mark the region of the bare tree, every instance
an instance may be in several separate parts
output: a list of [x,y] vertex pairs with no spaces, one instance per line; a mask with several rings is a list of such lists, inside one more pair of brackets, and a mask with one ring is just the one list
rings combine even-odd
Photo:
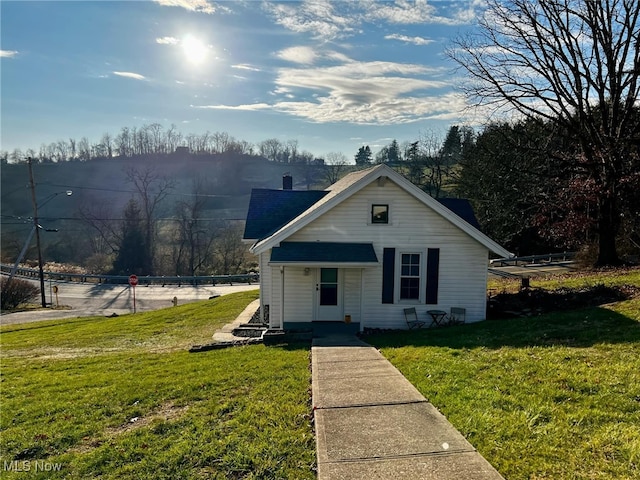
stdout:
[[229,144],[232,140],[227,132],[215,132],[211,138],[211,153],[222,153],[227,151]]
[[289,158],[288,159],[289,163],[296,163],[298,160],[298,140],[292,139],[287,141],[286,146],[287,149],[289,154]]
[[92,254],[109,255],[117,252],[118,246],[122,239],[119,224],[115,218],[109,202],[105,200],[100,200],[96,199],[96,201],[86,202],[80,208],[80,216],[85,224],[95,231],[95,235],[87,235]]
[[147,270],[150,274],[154,271],[153,261],[155,257],[156,241],[156,229],[155,222],[159,207],[161,203],[175,186],[175,182],[171,179],[158,175],[152,167],[138,169],[132,167],[125,170],[128,181],[133,185],[137,193],[139,200],[145,232],[145,242],[147,250],[148,265],[146,265]]
[[337,182],[348,168],[347,165],[348,159],[343,153],[337,152],[330,152],[325,157],[325,180],[330,184]]
[[113,138],[107,131],[106,133],[104,133],[101,140],[101,144],[103,145],[104,149],[104,155],[108,158],[112,158],[113,156],[113,147],[114,143]]
[[60,140],[56,143],[56,147],[57,161],[67,161],[69,158],[69,147],[68,143],[64,140]]
[[214,270],[219,274],[234,274],[241,273],[247,258],[248,248],[241,240],[244,226],[238,222],[225,222],[219,230],[214,243],[213,248],[215,255]]
[[69,138],[69,160],[75,160],[76,156],[77,156],[76,147],[76,140],[72,138]]
[[13,163],[20,163],[24,161],[25,157],[23,153],[19,148],[15,148],[11,153],[9,156],[9,161]]
[[185,200],[175,203],[177,227],[175,231],[175,245],[173,258],[175,266],[175,274],[180,275],[187,274],[193,276],[198,275],[201,269],[211,261],[211,245],[215,238],[215,234],[211,221],[202,218],[207,199],[202,194],[207,190],[203,180],[196,180],[193,185],[192,194]]
[[470,74],[471,80],[465,87],[467,93],[476,105],[489,107],[499,112],[509,111],[525,117],[541,118],[551,123],[579,148],[578,153],[565,158],[578,175],[592,179],[593,188],[598,197],[596,214],[599,248],[597,265],[617,264],[616,236],[619,230],[621,198],[625,191],[625,179],[638,170],[638,160],[633,148],[639,133],[637,108],[640,92],[640,5],[637,0],[487,0],[487,9],[481,20],[477,35],[459,39],[449,53],[451,58]]
[[77,150],[78,148],[78,158],[83,161],[88,161],[91,157],[91,149],[89,141],[87,137],[82,137],[78,143]]
[[167,153],[175,153],[176,149],[180,144],[182,140],[182,136],[180,132],[177,131],[175,124],[171,124],[170,128],[165,132],[165,141],[166,145]]
[[260,154],[269,160],[274,162],[278,161],[278,159],[283,149],[282,142],[276,138],[272,138],[260,142],[259,146],[259,150]]
[[420,150],[422,158],[424,159],[426,168],[423,189],[436,198],[440,197],[444,183],[451,173],[451,166],[448,162],[444,152],[442,139],[438,135],[433,132],[423,132],[420,136]]

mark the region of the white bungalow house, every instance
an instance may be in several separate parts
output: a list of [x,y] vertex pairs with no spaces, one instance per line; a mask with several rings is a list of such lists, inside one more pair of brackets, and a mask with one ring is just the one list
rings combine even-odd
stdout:
[[435,200],[388,166],[381,164],[368,169],[350,173],[324,191],[292,190],[290,177],[282,190],[253,189],[243,239],[252,243],[250,251],[258,256],[261,275],[260,300],[262,316],[267,312],[270,329],[315,329],[333,326],[357,331],[366,328],[408,328],[403,309],[414,306],[421,320],[430,321],[427,310],[450,311],[451,307],[465,308],[467,323],[486,318],[486,288],[489,251],[505,258],[512,255],[481,232],[468,202],[464,200]]

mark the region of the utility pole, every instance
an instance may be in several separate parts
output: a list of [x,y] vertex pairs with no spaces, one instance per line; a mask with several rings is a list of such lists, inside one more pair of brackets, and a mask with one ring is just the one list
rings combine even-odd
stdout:
[[28,157],[28,165],[30,181],[30,185],[33,205],[34,212],[34,216],[33,220],[38,254],[39,278],[40,282],[41,302],[43,308],[46,308],[46,302],[43,267],[41,248],[38,218],[38,209],[35,190],[35,185],[32,167],[32,158]]

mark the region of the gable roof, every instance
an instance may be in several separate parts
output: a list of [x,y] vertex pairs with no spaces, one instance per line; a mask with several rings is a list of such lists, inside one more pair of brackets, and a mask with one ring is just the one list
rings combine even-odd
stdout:
[[473,209],[470,203],[467,199],[449,198],[438,198],[437,201],[449,209],[476,229],[481,230],[480,224],[475,216]]
[[251,195],[243,237],[246,240],[260,240],[275,232],[279,228],[302,213],[328,193],[323,190],[286,190],[264,189],[253,189]]
[[[396,171],[384,164],[380,164],[370,168],[350,173],[326,189],[321,197],[314,203],[267,236],[260,238],[250,249],[254,254],[259,254],[277,245],[301,228],[307,225],[344,200],[379,178],[384,177],[388,178],[431,209],[470,236],[491,251],[503,257],[509,257],[513,255],[478,229],[476,220],[474,225],[455,213],[449,208],[420,189]],[[451,208],[462,210],[466,209],[462,203],[448,202]],[[476,217],[470,218],[467,211],[464,215],[469,220],[474,221]]]

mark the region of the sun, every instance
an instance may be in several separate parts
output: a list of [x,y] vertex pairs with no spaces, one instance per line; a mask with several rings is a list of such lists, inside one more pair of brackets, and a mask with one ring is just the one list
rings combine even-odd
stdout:
[[198,39],[190,35],[186,35],[182,40],[181,45],[185,55],[188,61],[193,64],[199,64],[203,63],[206,58],[208,54],[209,47],[204,43]]

